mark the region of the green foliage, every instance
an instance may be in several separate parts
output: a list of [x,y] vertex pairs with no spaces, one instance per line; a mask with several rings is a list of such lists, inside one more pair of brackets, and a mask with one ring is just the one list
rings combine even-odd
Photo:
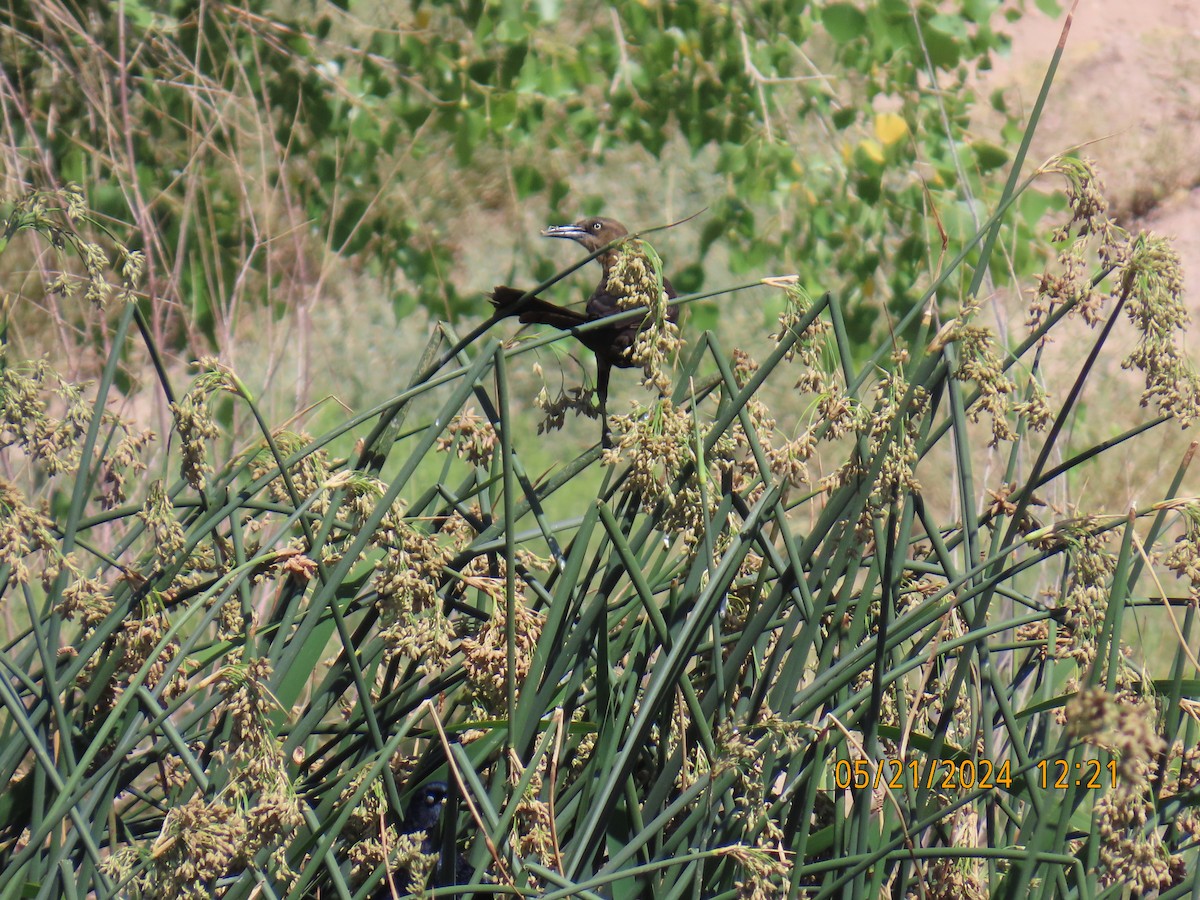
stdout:
[[[509,371],[555,335],[504,348],[478,331],[447,347],[439,330],[410,385],[383,408],[352,415],[320,437],[268,426],[247,386],[227,366],[205,359],[185,393],[162,381],[174,425],[171,453],[150,461],[147,438],[118,416],[117,371],[136,340],[157,359],[153,336],[129,288],[115,313],[105,370],[95,386],[76,385],[5,350],[0,369],[0,441],[20,464],[0,479],[0,599],[7,628],[0,663],[0,896],[375,897],[414,871],[436,870],[446,896],[484,878],[525,896],[784,896],[1099,897],[1125,891],[1183,897],[1200,877],[1194,842],[1199,731],[1191,710],[1200,561],[1200,505],[1179,493],[1190,452],[1161,500],[1138,509],[1078,511],[1043,503],[1095,460],[1126,452],[1150,431],[1200,416],[1200,378],[1180,350],[1183,309],[1178,259],[1160,238],[1127,235],[1108,218],[1089,165],[1066,158],[1048,170],[1066,178],[1072,219],[1055,234],[1060,264],[1038,281],[1025,338],[1003,348],[969,299],[943,327],[899,322],[914,341],[879,343],[866,365],[856,361],[838,300],[809,298],[790,277],[765,282],[781,294],[777,327],[759,362],[707,331],[679,361],[668,389],[613,420],[614,448],[594,448],[538,477],[526,465],[528,447],[547,438],[519,428]],[[1144,405],[1112,410],[1102,442],[1077,441],[1074,412],[1118,326],[1134,339],[1125,363],[1145,377]],[[9,211],[6,254],[26,238],[80,248],[78,192],[23,197]],[[1052,401],[1040,383],[1059,329],[1079,319],[1091,324],[1089,354],[1069,391]],[[1140,609],[1181,605],[1178,642],[1155,670],[1136,658]],[[433,778],[453,786],[441,837],[414,835],[405,814]],[[137,275],[87,249],[59,262],[89,284]],[[248,413],[239,453],[220,453],[214,409],[228,403]],[[777,381],[802,400],[803,416],[782,424],[760,398]],[[599,467],[601,488],[561,519],[548,506]]]
[[[1158,500],[1127,510],[1078,484],[1108,483],[1149,433],[1197,417],[1200,382],[1180,346],[1185,315],[1177,257],[1162,241],[1114,225],[1086,162],[1064,158],[1045,169],[1067,179],[1067,204],[1016,181],[1027,148],[964,140],[967,71],[1000,45],[993,0],[964,2],[959,17],[922,2],[701,4],[411,3],[396,28],[361,26],[329,9],[268,14],[268,4],[70,4],[10,2],[0,14],[5,146],[17,197],[4,210],[0,323],[0,668],[0,896],[345,897],[389,894],[410,870],[495,882],[532,896],[1112,896],[1122,892],[1184,896],[1197,886],[1195,593],[1200,582],[1200,507],[1182,490],[1190,453]],[[713,295],[693,294],[692,346],[670,370],[652,346],[657,391],[611,423],[617,443],[542,470],[509,375],[557,334],[510,346],[440,325],[409,386],[379,408],[344,414],[317,436],[271,422],[236,371],[206,358],[184,391],[162,361],[187,327],[198,345],[227,333],[242,301],[284,306],[352,266],[380,279],[400,316],[417,304],[455,311],[462,214],[516,200],[571,216],[613,201],[572,184],[581,167],[608,165],[645,192],[644,166],[693,159],[722,181],[688,257],[670,261],[677,288],[698,290],[712,250],[772,288],[762,303],[775,332],[755,358],[725,341]],[[1029,236],[1045,212],[1070,208],[1053,263],[1036,281],[1026,334],[1005,347],[975,305],[1000,238],[1019,277],[1047,255]],[[104,350],[96,383],[79,383],[21,349],[46,300]],[[1144,391],[1126,404],[1095,384],[1119,328]],[[414,837],[404,815],[431,779],[452,785],[441,836]],[[1081,344],[1089,353],[1064,393],[1048,397],[1043,380],[1057,348]],[[1154,658],[1138,642],[1147,618],[1165,606],[1178,636]],[[159,442],[128,413],[157,403],[173,432]],[[583,395],[539,399],[551,426]],[[1090,401],[1109,430],[1093,441],[1078,427]],[[937,331],[921,313],[932,298],[953,298]],[[802,278],[758,279],[767,267],[799,268]],[[878,338],[882,305],[896,313],[886,342]],[[1012,166],[998,199],[985,178]],[[806,282],[838,288],[812,300]]]
[[[1000,0],[972,0],[953,16],[934,3],[759,2],[731,7],[703,2],[622,4],[603,9],[583,2],[402,4],[390,20],[360,24],[325,7],[277,9],[265,0],[235,6],[186,2],[87,7],[24,2],[0,12],[0,60],[11,74],[4,100],[20,111],[5,139],[27,185],[88,184],[90,206],[117,221],[131,201],[137,226],[125,242],[145,251],[156,291],[183,297],[188,327],[214,340],[245,301],[294,305],[326,270],[348,265],[378,277],[402,309],[416,300],[437,311],[478,310],[477,286],[464,296],[461,272],[464,222],[501,204],[532,205],[568,219],[615,205],[643,217],[662,206],[661,174],[679,172],[685,206],[707,207],[700,237],[671,262],[698,286],[714,243],[724,249],[734,272],[796,271],[874,319],[885,306],[903,315],[923,291],[942,246],[937,221],[953,221],[955,208],[995,199],[985,176],[1009,162],[1000,148],[966,140],[965,127],[974,98],[967,76],[1006,44],[993,24]],[[579,188],[583,173],[608,172],[603,197]],[[976,228],[966,223],[947,235],[952,256]],[[1024,222],[1015,223],[1016,243],[1029,244]],[[534,259],[534,275],[546,275],[548,262]]]

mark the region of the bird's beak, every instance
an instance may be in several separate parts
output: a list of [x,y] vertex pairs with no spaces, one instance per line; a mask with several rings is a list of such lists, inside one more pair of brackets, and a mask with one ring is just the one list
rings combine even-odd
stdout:
[[541,233],[544,237],[561,238],[579,241],[589,236],[589,232],[585,229],[577,225],[571,224],[569,225],[554,225],[546,227]]

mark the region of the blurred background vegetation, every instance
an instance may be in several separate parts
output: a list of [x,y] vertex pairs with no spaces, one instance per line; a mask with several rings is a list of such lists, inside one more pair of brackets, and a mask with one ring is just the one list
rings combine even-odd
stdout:
[[[1021,6],[976,0],[951,8],[905,2],[652,3],[506,2],[416,3],[101,3],[13,0],[0,12],[3,184],[5,194],[82,184],[85,201],[119,242],[146,253],[145,307],[159,346],[187,358],[217,348],[257,387],[295,409],[332,390],[353,407],[390,393],[378,378],[413,350],[409,332],[424,332],[426,313],[453,320],[482,316],[482,293],[496,283],[543,279],[563,264],[562,250],[536,236],[543,224],[604,212],[639,228],[701,214],[657,240],[675,285],[685,293],[741,276],[797,272],[815,293],[829,288],[845,299],[850,331],[860,339],[915,303],[947,254],[957,253],[999,191],[991,174],[1008,161],[1008,152],[969,131],[977,74],[1005,47],[1004,28]],[[1001,283],[1033,269],[1026,229],[1040,218],[1047,200],[1031,192],[1001,241],[1009,257],[989,275]],[[717,301],[695,305],[692,324],[704,328],[749,314],[755,328],[777,317],[779,300],[758,298],[732,313]],[[65,350],[102,341],[51,296],[42,300]],[[8,255],[7,263],[37,268],[37,258]],[[1003,134],[1020,134],[1011,116]]]
[[[972,897],[1003,876],[1013,894],[1093,896],[1134,884],[1183,892],[1200,880],[1187,831],[1196,777],[1180,757],[1197,739],[1186,638],[1197,626],[1193,604],[1169,632],[1149,563],[1188,575],[1199,550],[1185,457],[1135,437],[1194,412],[1194,380],[1177,349],[1181,287],[1171,252],[1112,223],[1089,167],[1058,161],[1074,205],[1013,181],[1030,114],[977,87],[1024,6],[995,0],[736,3],[170,3],[7,0],[0,12],[0,267],[6,448],[4,482],[7,661],[0,771],[16,786],[0,802],[0,895],[56,896],[81,871],[103,892],[202,893],[218,882],[234,896],[372,893],[414,783],[457,767],[467,783],[444,843],[498,878],[504,868],[474,835],[489,834],[524,889],[687,897],[716,882],[728,897],[933,890]],[[670,398],[624,419],[628,470],[600,464],[592,422],[568,422],[569,441],[533,438],[540,378],[552,392],[585,380],[561,342],[538,347],[543,370],[488,343],[455,344],[484,318],[491,286],[544,281],[572,261],[538,229],[598,212],[640,229],[696,216],[652,237],[680,294],[799,276],[688,303],[690,350]],[[830,767],[909,752],[925,761],[997,759],[1012,750],[1019,768],[999,813],[989,788],[945,798],[917,782],[898,803],[830,790]],[[1107,811],[1077,783],[1067,795],[1035,783],[1036,760],[1085,760],[1130,760],[1121,808]],[[1119,395],[1082,387],[1119,369],[1098,309],[1115,296],[1136,321],[1111,343],[1158,353],[1154,377]],[[1135,631],[1154,617],[1148,641],[1168,646],[1148,673],[1127,662]],[[1113,486],[1135,493],[1162,470],[1170,481],[1136,517]],[[238,851],[196,874],[196,859],[235,832]],[[1124,855],[1087,836],[1099,822],[1130,836]],[[561,302],[583,299],[594,282],[583,273],[553,290]],[[1106,718],[1121,738],[1150,729],[1136,754],[1102,733]],[[1032,287],[1031,332],[1011,330]],[[1060,324],[1060,370],[1041,339]],[[995,118],[987,140],[972,128],[983,104]],[[1165,557],[1155,541],[1182,533],[1187,540]],[[474,743],[436,733],[443,724],[473,732]],[[765,364],[733,351],[749,335]],[[929,827],[937,838],[915,849],[909,834]]]

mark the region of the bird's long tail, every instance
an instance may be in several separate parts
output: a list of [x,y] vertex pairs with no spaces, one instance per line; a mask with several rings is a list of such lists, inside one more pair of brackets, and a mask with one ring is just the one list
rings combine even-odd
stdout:
[[521,290],[505,286],[497,286],[488,296],[490,301],[500,314],[504,315],[508,309],[512,310],[506,314],[520,317],[519,321],[524,324],[543,324],[564,330],[584,324],[589,320],[584,314],[559,306],[536,297],[531,297],[522,302],[518,302],[526,293]]

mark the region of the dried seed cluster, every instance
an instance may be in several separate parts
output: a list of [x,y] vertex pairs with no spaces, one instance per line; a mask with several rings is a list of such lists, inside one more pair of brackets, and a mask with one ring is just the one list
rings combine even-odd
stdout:
[[[70,246],[82,263],[86,274],[80,276],[63,270],[44,286],[47,294],[74,296],[82,284],[84,300],[101,309],[115,292],[119,301],[129,303],[136,299],[135,290],[145,270],[145,256],[143,251],[118,246],[115,251],[115,265],[100,245],[86,238],[78,229],[80,224],[94,222],[86,207],[83,188],[75,183],[70,183],[59,191],[31,191],[14,203],[5,229],[9,237],[18,230],[29,229],[44,235],[58,251]],[[115,285],[108,278],[109,271],[115,271],[119,280]]]
[[211,414],[210,407],[211,399],[217,392],[224,391],[237,394],[240,390],[230,370],[214,358],[204,357],[194,365],[201,371],[194,380],[191,389],[176,402],[170,405],[182,449],[181,475],[195,491],[203,491],[212,468],[208,461],[206,442],[219,436],[220,431]]
[[[691,413],[662,397],[645,412],[636,409],[632,414],[612,416],[611,423],[615,446],[605,450],[601,460],[606,465],[614,465],[623,460],[628,460],[627,486],[637,492],[642,510],[649,515],[660,516],[660,530],[680,535],[686,546],[693,547],[703,533],[715,510],[716,490],[702,492],[700,480],[714,477],[707,466],[698,460],[699,440],[696,423]],[[693,473],[685,478],[685,470]]]
[[418,673],[429,674],[439,671],[446,663],[454,647],[455,630],[444,611],[437,592],[442,580],[442,568],[455,552],[454,546],[444,546],[433,536],[405,520],[398,507],[387,514],[372,539],[373,544],[384,548],[385,554],[376,564],[374,586],[377,596],[376,603],[381,615],[381,636],[388,647],[389,655],[400,654],[416,662]]
[[[15,447],[49,476],[76,473],[84,438],[92,422],[93,406],[86,393],[90,385],[70,382],[43,360],[23,364],[10,360],[5,345],[0,344],[0,449]],[[126,501],[125,484],[129,475],[139,473],[146,468],[141,456],[154,437],[153,431],[135,430],[127,421],[105,409],[101,414],[101,423],[120,435],[112,449],[105,449],[100,458],[100,500],[103,508],[110,509]]]
[[1133,243],[1122,276],[1122,289],[1127,297],[1125,309],[1139,336],[1137,346],[1122,363],[1123,368],[1140,370],[1146,379],[1140,405],[1156,404],[1160,413],[1177,419],[1185,428],[1200,415],[1200,377],[1180,346],[1189,318],[1184,301],[1183,275],[1178,254],[1165,239],[1152,235],[1141,235]]
[[144,522],[152,538],[151,544],[157,564],[163,568],[169,565],[177,554],[185,547],[186,537],[170,499],[161,480],[155,480],[151,484],[139,518]]
[[1007,376],[993,345],[993,335],[990,329],[968,323],[977,310],[969,307],[956,321],[957,325],[950,333],[950,338],[956,343],[959,353],[959,364],[953,375],[957,380],[974,382],[979,392],[978,399],[969,407],[968,416],[975,423],[984,413],[990,417],[993,434],[987,446],[995,447],[1002,441],[1012,441],[1017,437],[1008,419],[1016,386]]
[[[345,480],[332,485],[328,454],[323,448],[307,454],[288,469],[288,479],[299,503],[304,503],[317,494],[333,486],[347,487],[351,498],[348,504],[356,514],[362,515],[363,497],[370,498],[379,494],[372,492],[379,484],[372,484],[360,472],[358,477],[345,476]],[[288,459],[313,443],[312,438],[308,433],[282,430],[271,435],[282,460]],[[251,476],[256,480],[279,470],[279,464],[265,441],[252,458],[250,468]],[[276,477],[268,484],[267,489],[272,499],[279,504],[292,505],[292,495],[282,475]],[[330,500],[326,495],[315,499],[308,507],[315,516],[328,512]]]
[[[924,882],[928,897],[939,900],[984,900],[990,896],[985,869],[979,857],[944,856],[938,858],[930,868]],[[950,836],[949,846],[956,848],[973,849],[981,846],[979,815],[971,804],[959,807],[950,817]]]
[[1184,533],[1177,538],[1174,546],[1165,558],[1164,563],[1177,577],[1188,581],[1193,602],[1200,602],[1200,503],[1192,501],[1181,506]]
[[713,762],[713,774],[731,770],[737,773],[737,787],[733,792],[736,822],[741,828],[741,841],[729,849],[729,854],[743,870],[746,878],[736,883],[739,897],[762,899],[777,897],[785,888],[793,867],[786,850],[787,842],[784,826],[789,807],[768,794],[773,775],[767,768],[767,761],[800,751],[811,738],[810,729],[798,722],[788,721],[764,706],[752,728],[745,731],[725,723],[717,732],[717,755]]
[[645,242],[634,239],[621,244],[609,273],[606,289],[618,298],[618,304],[622,310],[645,308],[647,312],[630,352],[632,360],[643,368],[644,382],[647,387],[655,387],[662,395],[669,392],[671,384],[668,368],[683,344],[678,325],[668,318],[668,299],[663,287],[662,264],[654,249]]
[[[287,839],[303,821],[298,798],[288,777],[278,742],[272,737],[266,713],[274,703],[265,687],[271,668],[265,659],[241,664],[235,653],[215,678],[223,699],[215,711],[216,716],[227,716],[233,725],[232,736],[216,755],[227,780],[217,796],[209,798],[199,793],[168,810],[150,852],[148,864],[130,882],[130,897],[211,897],[214,880],[237,873],[254,864],[260,851],[270,849],[268,869],[286,884],[294,883],[295,877],[286,857]],[[116,854],[108,863],[111,873],[125,877],[134,871],[128,855]],[[177,791],[187,784],[186,779],[175,778]]]
[[[522,856],[536,860],[540,865],[552,867],[558,863],[558,856],[554,838],[550,804],[544,797],[544,783],[548,766],[549,757],[544,755],[539,758],[538,766],[530,776],[529,783],[517,802],[515,827],[511,839],[514,850]],[[509,784],[514,790],[525,775],[528,767],[517,758],[515,753],[510,753]]]
[[1121,266],[1127,257],[1128,235],[1108,216],[1108,203],[1091,160],[1060,156],[1041,171],[1063,175],[1066,180],[1068,202],[1072,211],[1071,221],[1053,231],[1052,240],[1064,245],[1057,258],[1057,271],[1048,271],[1041,275],[1028,311],[1027,324],[1032,332],[1042,328],[1048,317],[1056,308],[1063,306],[1092,326],[1102,321],[1107,297],[1097,289],[1100,281],[1091,279],[1089,260],[1093,245],[1102,268],[1109,270]]
[[10,570],[9,577],[21,584],[28,583],[31,574],[25,560],[33,553],[41,553],[43,567],[56,567],[60,558],[59,542],[53,531],[53,522],[44,512],[36,510],[27,504],[23,494],[11,483],[0,477],[0,567],[6,567]]
[[[189,688],[187,672],[179,663],[180,641],[175,637],[164,640],[171,624],[168,614],[149,596],[138,606],[137,610],[114,623],[109,622],[114,606],[110,591],[97,580],[79,579],[69,594],[65,593],[59,608],[65,617],[79,616],[85,626],[81,639],[90,639],[101,626],[110,629],[99,650],[87,657],[75,680],[75,692],[81,697],[92,695],[90,703],[83,707],[78,719],[80,734],[93,735],[116,707],[119,699],[133,687],[140,685],[151,691],[158,691],[165,702],[185,696]],[[104,752],[111,754],[117,747],[111,738],[105,743]]]
[[827,492],[866,481],[873,468],[878,467],[867,502],[856,524],[856,533],[868,548],[875,539],[874,523],[887,506],[906,492],[920,493],[922,488],[915,474],[921,418],[928,406],[928,395],[923,387],[909,385],[898,365],[896,370],[884,373],[874,390],[874,402],[870,410],[842,396],[839,391],[831,390],[825,395],[828,399],[818,406],[826,411],[821,421],[831,440],[853,428],[866,438],[866,453],[857,445],[842,466],[821,481],[820,486]]
[[[765,279],[764,283],[783,288],[786,296],[786,306],[779,316],[778,330],[770,336],[779,344],[788,333],[797,331],[812,309],[813,303],[812,299],[794,277],[787,278]],[[824,342],[823,337],[833,326],[821,316],[817,316],[800,332],[796,341],[787,352],[785,357],[789,362],[798,356],[804,366],[817,371]]]
[[[508,617],[504,578],[488,578],[472,577],[471,583],[483,589],[492,599],[492,615],[475,637],[464,637],[461,642],[464,669],[476,700],[493,715],[506,709],[509,672],[507,633]],[[523,685],[541,637],[545,616],[527,606],[524,598],[519,592],[512,600],[514,641],[512,678],[518,695]]]
[[443,435],[438,438],[436,444],[438,451],[447,452],[453,448],[458,457],[467,461],[474,465],[486,467],[490,465],[494,451],[499,444],[499,438],[492,423],[479,417],[472,409],[467,409],[458,415],[449,425]]
[[544,385],[535,399],[535,404],[545,415],[538,425],[537,434],[560,430],[564,425],[567,412],[571,412],[594,419],[600,416],[599,406],[595,399],[595,390],[581,387],[560,389],[556,397],[551,399],[547,389]]
[[1058,257],[1059,272],[1042,274],[1030,308],[1028,323],[1033,331],[1042,328],[1051,312],[1063,306],[1093,326],[1103,320],[1109,297],[1099,291],[1102,280],[1090,278],[1087,261],[1091,246],[1112,286],[1111,296],[1123,302],[1125,311],[1138,335],[1137,346],[1121,365],[1142,372],[1146,380],[1141,405],[1155,404],[1161,414],[1175,418],[1186,427],[1200,414],[1200,376],[1180,348],[1188,315],[1183,299],[1183,277],[1178,255],[1165,239],[1146,232],[1133,237],[1111,220],[1101,186],[1091,160],[1062,157],[1043,170],[1063,175],[1067,181],[1067,193],[1073,219],[1055,233],[1054,239],[1066,244]]
[[1068,733],[1114,755],[1118,762],[1116,786],[1097,801],[1094,813],[1100,844],[1101,881],[1104,886],[1120,884],[1139,894],[1158,891],[1179,883],[1187,870],[1183,860],[1168,851],[1158,830],[1144,827],[1155,810],[1151,787],[1167,745],[1156,730],[1157,711],[1149,698],[1134,700],[1115,696],[1097,688],[1086,688],[1075,694],[1065,708]]
[[1084,527],[1063,532],[1067,544],[1070,569],[1066,592],[1061,605],[1065,608],[1064,626],[1071,640],[1065,652],[1083,668],[1092,664],[1095,658],[1096,640],[1102,627],[1111,591],[1110,580],[1116,564],[1115,557],[1105,549],[1105,538]]
[[[1178,795],[1194,792],[1200,786],[1200,745],[1185,746],[1182,742],[1177,741],[1170,749],[1167,759],[1163,766],[1167,774],[1161,797],[1165,801]],[[1177,816],[1174,821],[1175,825],[1194,839],[1200,838],[1200,814],[1193,807],[1185,807],[1181,815]],[[1175,760],[1179,760],[1177,768],[1170,764]]]

